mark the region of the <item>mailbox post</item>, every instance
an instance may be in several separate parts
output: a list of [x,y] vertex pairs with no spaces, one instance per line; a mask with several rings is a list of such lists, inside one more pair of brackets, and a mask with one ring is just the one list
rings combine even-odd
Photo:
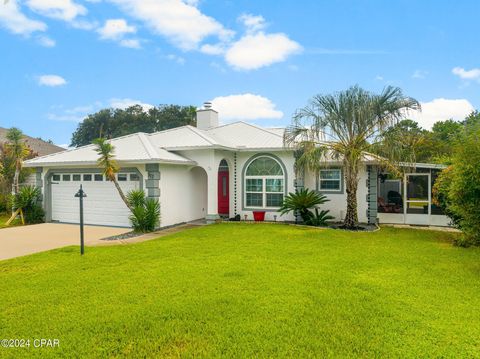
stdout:
[[80,250],[82,256],[84,253],[84,227],[83,206],[83,198],[87,196],[83,190],[81,184],[79,190],[75,195],[76,198],[79,198],[80,208],[80,245],[81,249]]

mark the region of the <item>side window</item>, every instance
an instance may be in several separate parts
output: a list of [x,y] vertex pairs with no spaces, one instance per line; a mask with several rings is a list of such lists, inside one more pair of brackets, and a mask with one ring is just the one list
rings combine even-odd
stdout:
[[62,176],[62,180],[65,181],[70,181],[71,179],[71,175],[67,174],[65,174]]
[[52,181],[57,182],[61,180],[61,176],[58,174],[54,174],[52,177]]
[[139,175],[137,173],[133,173],[131,174],[130,175],[130,181],[139,181],[140,179]]
[[84,174],[83,177],[83,181],[92,181],[92,175],[90,174]]
[[72,176],[72,180],[75,181],[81,181],[81,175],[79,174],[75,174]]
[[320,170],[319,175],[319,191],[329,191],[340,192],[342,188],[341,185],[341,169],[327,169],[325,170]]
[[103,175],[99,174],[95,174],[94,176],[94,180],[98,182],[103,181]]

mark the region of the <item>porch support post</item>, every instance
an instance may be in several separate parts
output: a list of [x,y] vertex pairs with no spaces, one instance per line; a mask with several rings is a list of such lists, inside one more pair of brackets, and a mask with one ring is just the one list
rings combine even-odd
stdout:
[[367,165],[367,184],[368,188],[367,199],[368,206],[367,213],[368,224],[376,224],[377,222],[378,204],[377,200],[378,196],[377,188],[378,180],[378,170],[377,166]]
[[220,218],[218,211],[218,170],[215,168],[210,168],[207,172],[208,184],[208,197],[207,214],[206,219],[207,223],[213,223]]

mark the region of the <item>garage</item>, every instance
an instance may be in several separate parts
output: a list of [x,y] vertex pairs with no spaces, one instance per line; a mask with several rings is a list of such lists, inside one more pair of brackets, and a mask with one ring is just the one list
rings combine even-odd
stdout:
[[[106,180],[105,176],[99,173],[53,173],[51,176],[51,199],[52,221],[67,223],[79,223],[79,200],[73,196],[77,193],[81,183],[87,196],[84,200],[84,224],[126,227],[130,227],[130,222],[129,220],[130,212],[122,200],[117,190],[112,182]],[[118,182],[125,194],[134,189],[140,189],[140,176],[136,173],[119,173],[117,176]]]

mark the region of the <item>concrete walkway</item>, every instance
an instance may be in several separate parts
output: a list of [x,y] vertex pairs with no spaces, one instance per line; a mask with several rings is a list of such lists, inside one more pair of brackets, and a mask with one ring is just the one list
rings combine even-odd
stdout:
[[[43,224],[24,226],[0,229],[0,260],[7,259],[67,246],[80,244],[79,233],[79,226],[70,224],[45,223]],[[132,230],[128,228],[123,228],[96,226],[85,226],[85,245],[88,246],[106,244],[99,239],[126,233]]]

